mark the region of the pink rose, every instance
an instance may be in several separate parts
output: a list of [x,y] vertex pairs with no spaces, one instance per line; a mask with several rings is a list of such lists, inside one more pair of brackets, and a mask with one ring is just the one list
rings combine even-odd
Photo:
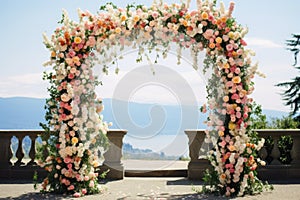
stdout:
[[213,36],[214,32],[212,29],[207,29],[203,35],[206,39],[208,39]]
[[72,168],[72,164],[70,162],[67,166],[68,169],[71,169]]
[[72,57],[74,57],[76,55],[75,50],[74,52],[73,50],[69,52],[69,56]]
[[70,190],[74,190],[75,186],[74,188],[74,185],[71,185],[66,189]]
[[241,118],[241,112],[236,112],[236,116],[237,118]]
[[242,39],[240,39],[240,44],[244,46],[247,46],[247,43]]
[[66,157],[65,156],[64,161],[66,164],[71,163],[72,159],[70,157]]
[[231,44],[230,44],[226,45],[227,52],[228,51],[232,51],[233,49],[233,45]]
[[81,196],[81,194],[77,192],[72,195],[77,198]]
[[87,190],[85,189],[86,188],[82,189],[81,193],[84,195],[87,194]]
[[156,11],[155,10],[152,14],[153,19],[154,18],[157,18],[159,15],[160,14]]
[[235,94],[232,95],[231,99],[235,99],[233,100],[239,99],[239,95],[235,93]]
[[68,76],[69,79],[73,79],[75,77],[73,73],[70,73]]
[[89,176],[85,176],[84,179],[84,181],[88,181],[89,180]]
[[90,181],[89,186],[89,187],[93,188],[94,186],[94,181]]

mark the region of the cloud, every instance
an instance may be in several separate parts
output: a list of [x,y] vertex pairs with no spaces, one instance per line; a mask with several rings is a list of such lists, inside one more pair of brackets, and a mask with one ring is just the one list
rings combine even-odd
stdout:
[[[131,101],[142,102],[153,102],[165,104],[178,104],[179,97],[183,98],[188,91],[191,100],[187,102],[184,100],[185,103],[194,103],[193,98],[194,94],[197,102],[205,102],[206,91],[205,87],[206,81],[204,77],[200,75],[194,70],[190,68],[189,70],[179,70],[173,67],[167,67],[169,66],[159,64],[154,66],[156,73],[153,76],[148,65],[143,65],[138,67],[134,67],[130,70],[120,70],[120,75],[111,74],[108,76],[101,76],[100,80],[104,81],[102,86],[97,87],[96,92],[103,98],[112,98],[112,97],[123,100],[127,100],[129,94]],[[120,91],[123,94],[119,94]],[[140,70],[141,66],[142,70]]]
[[8,77],[2,78],[1,77],[0,84],[0,96],[3,97],[23,96],[28,97],[44,98],[48,96],[47,93],[47,86],[48,86],[47,82],[42,80],[42,74],[38,73],[27,73],[29,74],[16,75]]
[[245,41],[249,44],[248,45],[252,46],[256,46],[264,48],[283,48],[283,46],[272,41],[267,39],[252,37],[247,37],[246,39],[245,37]]
[[42,74],[38,73],[31,73],[29,74],[17,75],[9,77],[7,81],[21,84],[38,84],[43,82],[42,78]]

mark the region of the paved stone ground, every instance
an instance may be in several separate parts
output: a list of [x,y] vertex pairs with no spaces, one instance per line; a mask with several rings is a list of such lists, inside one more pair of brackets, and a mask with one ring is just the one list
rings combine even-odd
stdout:
[[[201,182],[187,180],[181,177],[179,178],[125,178],[124,180],[104,182],[101,184],[102,190],[101,194],[86,196],[79,199],[86,200],[142,200],[146,199],[153,200],[177,200],[181,199],[220,200],[224,200],[228,198],[223,197],[209,196],[196,193],[192,188],[201,189]],[[0,184],[0,200],[8,199],[21,200],[34,199],[32,200],[55,199],[59,200],[70,199],[75,199],[71,197],[49,194],[41,194],[33,189],[33,184],[27,183],[19,184]],[[240,197],[235,199],[242,200],[300,200],[300,184],[294,184],[284,185],[274,184],[274,190],[270,192],[265,192],[259,195],[253,196]]]
[[189,161],[168,160],[137,160],[131,159],[129,160],[122,160],[125,170],[166,170],[183,169],[187,169]]
[[[127,177],[123,180],[115,181],[109,181],[101,183],[102,193],[95,195],[91,195],[79,198],[85,200],[163,200],[179,200],[183,199],[187,200],[191,199],[210,200],[225,200],[228,198],[222,197],[210,196],[199,194],[192,189],[201,189],[202,182],[198,181],[191,181],[181,177],[169,178],[165,177],[153,178],[131,178]],[[17,200],[42,200],[46,199],[55,200],[74,199],[73,197],[50,194],[42,194],[34,190],[33,184],[29,182],[15,181],[12,183],[7,183],[3,180],[0,180],[0,200],[12,199]],[[265,192],[256,196],[250,196],[235,198],[239,200],[300,200],[300,184],[274,184],[274,190],[270,192]],[[188,162],[186,161],[151,161],[129,160],[124,160],[123,162],[126,169],[139,169],[148,170],[171,169],[186,169]]]

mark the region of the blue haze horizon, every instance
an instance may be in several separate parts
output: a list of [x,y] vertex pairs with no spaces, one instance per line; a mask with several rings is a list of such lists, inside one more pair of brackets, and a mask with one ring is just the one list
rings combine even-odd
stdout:
[[[160,105],[147,103],[127,102],[109,99],[103,99],[103,103],[105,107],[104,111],[102,113],[104,117],[104,121],[113,122],[112,129],[126,129],[128,132],[124,139],[124,143],[130,143],[134,148],[143,149],[150,149],[154,152],[158,153],[162,152],[166,155],[171,156],[179,156],[183,155],[187,156],[188,152],[188,141],[187,137],[184,133],[184,129],[206,129],[205,124],[202,123],[207,119],[207,114],[201,114],[198,108],[178,105]],[[44,107],[45,103],[45,99],[18,97],[12,98],[0,98],[0,111],[6,115],[0,115],[0,129],[42,129],[39,125],[40,122],[44,122],[44,116],[45,112]],[[128,125],[116,122],[116,115],[118,120],[123,115],[120,113],[114,113],[114,108],[122,104],[128,104],[128,113],[132,124]],[[192,119],[181,119],[181,111],[185,109],[190,113],[199,112],[199,117],[197,123],[189,123]],[[289,113],[273,110],[265,110],[263,111],[267,116],[269,120],[272,117],[281,117]],[[163,116],[156,116],[152,108],[156,106],[160,106],[163,112]],[[157,123],[154,118],[159,118],[164,123],[156,125],[159,127],[151,125],[152,122]]]

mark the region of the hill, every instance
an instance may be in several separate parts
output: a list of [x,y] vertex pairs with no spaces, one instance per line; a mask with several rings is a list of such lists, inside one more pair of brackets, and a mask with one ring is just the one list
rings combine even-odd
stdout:
[[[161,134],[171,135],[175,133],[178,129],[182,130],[187,129],[193,129],[197,128],[201,129],[205,128],[203,121],[206,120],[206,115],[201,114],[196,106],[162,105],[145,103],[127,102],[119,100],[109,99],[104,99],[103,102],[105,108],[102,114],[104,115],[104,120],[114,124],[112,128],[117,128],[130,130],[132,132],[137,132],[142,129],[157,132]],[[40,122],[44,122],[44,117],[45,111],[44,109],[45,99],[21,97],[14,97],[10,98],[0,98],[0,129],[40,129],[39,124]],[[273,110],[263,110],[263,113],[266,114],[268,119],[279,117],[289,114],[285,112]],[[197,120],[192,120],[196,118],[200,118]]]
[[[184,134],[184,129],[205,129],[203,122],[207,117],[207,115],[201,114],[196,106],[163,105],[131,102],[109,99],[104,99],[103,102],[105,108],[103,112],[105,122],[113,122],[112,129],[124,129],[129,130],[124,139],[124,148],[123,146],[124,157],[138,159],[142,158],[153,159],[172,159],[176,156],[187,156],[188,143],[187,138]],[[41,129],[39,123],[44,121],[45,110],[44,109],[45,99],[41,99],[20,97],[12,98],[0,98],[0,129]],[[268,119],[272,117],[280,117],[288,114],[284,112],[272,110],[266,110],[262,111],[267,115]]]

